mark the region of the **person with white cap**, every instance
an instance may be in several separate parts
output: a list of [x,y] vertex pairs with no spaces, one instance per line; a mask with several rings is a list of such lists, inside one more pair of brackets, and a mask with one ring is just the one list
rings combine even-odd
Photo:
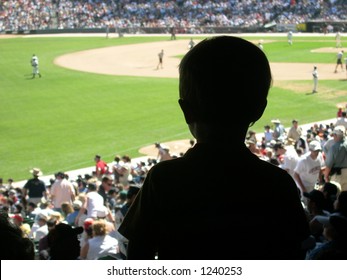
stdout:
[[347,112],[345,111],[344,110],[341,114],[341,117],[337,118],[336,122],[335,123],[335,129],[338,126],[343,126],[346,130],[347,128]]
[[33,230],[33,226],[32,229],[31,233],[33,234],[34,240],[38,242],[40,239],[47,235],[49,231],[48,230],[47,222],[49,218],[49,217],[42,213],[41,212],[38,216],[37,227],[36,226]]
[[24,200],[23,202],[26,206],[26,202],[32,202],[36,204],[40,203],[42,198],[47,198],[47,194],[45,182],[38,178],[42,175],[42,171],[38,168],[33,168],[30,172],[33,176],[33,178],[28,180],[24,186],[23,187],[23,196]]
[[326,168],[324,174],[324,179],[326,182],[333,181],[338,182],[341,186],[341,190],[347,190],[347,142],[345,136],[346,131],[343,126],[338,126],[333,130],[332,135],[334,139],[334,143],[329,150],[326,156]]
[[284,140],[286,137],[286,131],[284,127],[279,119],[274,119],[270,121],[276,126],[273,129],[273,139],[277,141],[284,141]]
[[322,146],[323,146],[323,151],[326,158],[333,144],[335,144],[335,140],[333,135],[333,131],[336,130],[340,130],[345,131],[345,130],[344,126],[339,125],[337,126],[335,125],[333,129],[328,136],[326,141],[325,142]]
[[324,167],[325,169],[325,164],[323,156],[321,152],[322,148],[319,142],[313,139],[309,144],[309,153],[307,153],[300,158],[294,170],[294,177],[299,189],[300,189],[302,194],[311,192],[315,187],[317,183],[322,183],[322,174]]

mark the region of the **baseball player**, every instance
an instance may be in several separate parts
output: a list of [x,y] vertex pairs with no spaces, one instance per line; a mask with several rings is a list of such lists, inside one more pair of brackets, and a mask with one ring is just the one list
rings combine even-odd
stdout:
[[336,48],[341,47],[342,47],[341,39],[341,35],[340,32],[337,32],[335,36],[336,46]]
[[313,77],[313,89],[312,94],[317,93],[318,79],[318,75],[317,66],[314,66],[314,69],[312,73]]
[[289,31],[287,35],[288,43],[290,45],[292,45],[293,42],[292,41],[293,34],[292,31]]
[[258,42],[258,46],[262,51],[263,49],[263,45],[261,41]]
[[164,50],[161,50],[160,54],[159,52],[158,54],[159,62],[157,66],[157,71],[159,68],[160,65],[162,69],[163,67],[163,62]]
[[41,79],[41,74],[39,72],[39,61],[38,57],[34,54],[33,55],[30,62],[33,69],[32,75],[32,79],[34,79],[37,74]]
[[335,69],[335,73],[337,73],[337,69],[340,64],[340,66],[343,73],[344,69],[343,71],[343,65],[342,60],[344,52],[343,50],[342,50],[338,52],[337,55],[337,60]]
[[189,50],[193,48],[195,44],[195,41],[194,43],[193,38],[191,38],[188,44],[188,48]]

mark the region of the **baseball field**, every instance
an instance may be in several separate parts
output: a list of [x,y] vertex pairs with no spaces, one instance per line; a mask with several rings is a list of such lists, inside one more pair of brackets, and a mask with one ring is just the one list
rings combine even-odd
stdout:
[[[19,181],[30,177],[29,170],[34,167],[40,167],[45,174],[82,168],[94,165],[94,154],[100,154],[105,161],[111,162],[115,155],[129,154],[132,158],[155,153],[153,142],[174,143],[179,148],[185,149],[188,141],[191,137],[177,102],[178,96],[178,67],[180,59],[188,50],[188,43],[191,36],[178,35],[177,40],[171,41],[169,35],[155,36],[125,36],[120,38],[116,35],[107,37],[103,34],[84,36],[71,35],[41,36],[0,36],[0,52],[1,56],[0,69],[0,98],[1,102],[0,119],[1,134],[0,143],[0,175],[5,181],[9,178]],[[334,34],[294,34],[294,43],[291,47],[287,42],[286,34],[237,34],[242,37],[255,43],[263,42],[264,50],[271,63],[274,82],[270,92],[268,106],[263,116],[251,129],[259,132],[263,131],[263,126],[270,123],[271,119],[279,118],[285,126],[289,126],[293,118],[299,119],[301,124],[334,118],[339,105],[345,106],[347,102],[347,74],[339,69],[338,73],[334,73],[337,53],[340,49],[335,48]],[[30,60],[33,53],[39,57],[41,78],[32,79]],[[319,77],[318,94],[311,94],[313,85],[312,72],[314,64],[318,67]],[[164,49],[164,68],[157,70],[158,53]],[[238,104],[233,110],[247,110],[247,104]],[[193,36],[196,43],[208,35]],[[344,44],[347,53],[347,40]]]

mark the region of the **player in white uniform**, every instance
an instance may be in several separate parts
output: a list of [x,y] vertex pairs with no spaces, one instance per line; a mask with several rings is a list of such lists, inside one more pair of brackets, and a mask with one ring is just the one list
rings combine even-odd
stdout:
[[341,33],[339,32],[337,32],[335,36],[336,46],[336,48],[341,47],[342,47],[341,38]]
[[338,52],[337,55],[337,60],[335,69],[335,73],[337,73],[337,69],[339,65],[340,65],[342,73],[344,71],[343,68],[343,64],[342,60],[344,52],[343,50],[342,50]]
[[317,93],[318,79],[318,73],[317,66],[314,66],[314,69],[312,73],[313,77],[313,89],[312,93],[315,94],[313,93]]
[[158,54],[159,62],[157,66],[157,71],[159,68],[160,65],[162,69],[163,67],[163,62],[164,50],[161,50],[160,54],[159,52]]
[[288,43],[290,45],[292,45],[293,41],[292,42],[293,35],[292,31],[289,31],[287,35]]
[[193,38],[191,38],[188,44],[188,48],[189,50],[193,48],[195,45],[195,41],[194,43]]
[[30,61],[32,68],[33,66],[32,78],[34,79],[37,74],[41,79],[41,75],[39,71],[39,60],[38,58],[34,53],[31,59],[31,63]]

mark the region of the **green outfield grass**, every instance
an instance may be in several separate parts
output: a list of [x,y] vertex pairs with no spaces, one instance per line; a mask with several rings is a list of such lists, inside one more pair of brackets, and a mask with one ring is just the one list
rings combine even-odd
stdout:
[[[94,155],[99,154],[107,161],[111,161],[116,154],[127,154],[133,157],[141,156],[138,152],[139,148],[157,142],[191,138],[178,105],[178,80],[173,78],[149,78],[103,75],[80,72],[59,67],[53,63],[55,57],[75,51],[119,45],[169,40],[165,37],[128,37],[109,39],[100,37],[65,38],[61,37],[0,39],[0,97],[1,103],[0,120],[0,176],[6,180],[11,177],[16,181],[28,179],[28,170],[34,167],[39,167],[47,174],[92,166]],[[346,100],[347,85],[346,81],[338,80],[319,81],[319,87],[325,91],[313,96],[299,90],[294,91],[278,87],[272,87],[269,97],[269,104],[262,118],[252,128],[261,133],[264,125],[269,123],[272,118],[279,118],[287,127],[295,116],[302,124],[335,117],[336,104]],[[318,37],[301,37],[291,49],[286,42],[286,38],[265,38],[274,42],[266,44],[266,53],[272,62],[283,62],[331,63],[333,70],[335,63],[335,54],[327,53],[310,53],[310,49],[333,46],[334,42],[332,38]],[[39,56],[42,78],[31,79],[31,67],[29,62],[33,52]],[[307,81],[295,81],[289,82],[299,88],[313,85],[309,78]],[[231,109],[247,110],[247,105],[231,104]],[[244,37],[250,40],[257,40],[261,37]],[[231,122],[230,133],[234,129]]]

